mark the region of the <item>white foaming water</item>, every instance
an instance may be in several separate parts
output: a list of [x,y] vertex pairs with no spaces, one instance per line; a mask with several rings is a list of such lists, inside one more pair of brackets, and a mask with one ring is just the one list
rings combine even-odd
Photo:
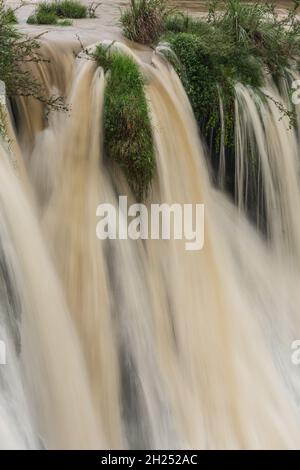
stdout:
[[[18,180],[7,162],[7,155],[3,150],[0,168],[0,193],[3,215],[2,246],[14,278],[12,291],[22,306],[17,329],[10,327],[12,338],[18,338],[13,378],[7,380],[10,387],[17,381],[19,391],[10,407],[12,413],[5,416],[3,430],[9,436],[2,446],[21,447],[76,448],[126,447],[139,448],[300,448],[299,391],[299,372],[291,362],[291,342],[300,335],[299,313],[299,228],[298,137],[272,103],[263,103],[251,90],[236,85],[237,209],[222,192],[214,190],[209,178],[204,153],[189,102],[175,72],[155,53],[151,65],[123,44],[115,43],[114,48],[133,57],[144,74],[156,152],[157,171],[148,202],[205,203],[205,246],[201,252],[185,252],[184,240],[100,241],[95,236],[97,204],[106,202],[116,205],[119,194],[131,194],[119,171],[109,172],[103,159],[102,110],[106,79],[103,72],[90,60],[74,57],[66,42],[60,56],[56,44],[49,42],[46,47],[55,64],[43,64],[39,70],[47,89],[57,88],[68,95],[69,114],[53,114],[45,126],[40,107],[25,100],[18,101],[20,158],[24,168]],[[259,162],[264,191],[268,237],[264,239],[247,220],[244,212],[247,166],[243,157],[251,147]],[[267,93],[278,98],[274,84],[266,84]],[[5,412],[10,398],[3,393]],[[4,239],[10,239],[8,250]]]

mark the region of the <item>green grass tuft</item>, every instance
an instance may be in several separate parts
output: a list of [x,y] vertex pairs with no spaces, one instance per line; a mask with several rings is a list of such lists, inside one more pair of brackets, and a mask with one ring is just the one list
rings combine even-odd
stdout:
[[96,48],[92,55],[93,59],[97,62],[97,64],[103,68],[105,73],[111,68],[112,64],[112,55],[110,50],[110,46],[108,47],[104,46],[100,43]]
[[166,0],[131,0],[130,5],[121,15],[121,21],[123,28],[124,35],[129,39],[144,44],[156,44],[164,30],[165,21],[170,11]]
[[87,16],[87,7],[76,0],[61,0],[63,1],[58,1],[54,3],[55,5],[55,11],[57,15],[58,16],[62,18],[70,18],[75,19],[86,18]]
[[28,17],[27,22],[29,24],[52,25],[58,24],[57,23],[57,16],[52,12],[42,11],[38,11],[37,13],[32,15]]
[[87,16],[87,7],[76,0],[62,0],[46,3],[48,2],[43,2],[38,5],[33,15],[30,16],[27,20],[27,24],[51,24],[49,25],[57,24],[61,26],[69,26],[73,23],[69,21],[58,21],[61,19],[65,19],[67,20],[71,18],[73,19],[86,18]]
[[115,52],[106,51],[102,46],[98,46],[93,57],[101,67],[102,65],[105,71],[109,70],[104,102],[104,149],[106,158],[110,161],[115,162],[121,167],[130,186],[138,201],[146,199],[155,170],[155,162],[152,133],[147,103],[144,91],[144,81],[137,65],[128,56]]

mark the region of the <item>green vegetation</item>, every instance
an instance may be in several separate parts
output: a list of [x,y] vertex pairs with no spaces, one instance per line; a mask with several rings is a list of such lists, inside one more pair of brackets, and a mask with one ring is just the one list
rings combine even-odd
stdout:
[[131,189],[139,202],[147,196],[155,169],[155,163],[152,134],[147,103],[144,92],[144,81],[137,65],[128,56],[106,49],[102,46],[98,46],[93,56],[97,62],[108,74],[104,103],[104,147],[105,155],[108,161],[117,163],[123,171]]
[[33,62],[39,62],[43,60],[39,54],[39,44],[37,40],[26,36],[17,31],[13,24],[7,24],[7,19],[6,12],[3,1],[0,2],[0,80],[4,82],[6,86],[6,95],[8,99],[12,99],[18,96],[33,97],[45,104],[47,108],[60,110],[65,108],[62,98],[58,96],[48,96],[40,83],[32,76],[30,70],[23,65]]
[[121,21],[123,28],[124,35],[129,39],[144,44],[154,44],[158,41],[165,29],[165,21],[170,12],[167,4],[167,0],[131,0],[130,5],[121,15]]
[[38,11],[34,14],[28,17],[27,22],[29,24],[53,25],[57,25],[57,18],[56,14],[52,12],[48,12],[41,10],[42,11]]
[[57,1],[51,4],[54,9],[54,10],[58,17],[63,18],[71,18],[75,19],[86,18],[87,16],[87,7],[76,0],[63,0],[61,1]]
[[18,20],[15,13],[15,10],[10,7],[9,7],[4,10],[3,20],[8,24],[17,24],[18,22]]
[[[229,167],[234,164],[234,85],[238,82],[253,87],[263,100],[271,99],[260,91],[267,74],[271,74],[277,83],[286,76],[286,70],[292,66],[299,67],[300,49],[300,24],[295,13],[300,2],[295,2],[295,7],[286,18],[279,17],[272,4],[246,4],[238,0],[227,0],[221,5],[217,0],[211,3],[208,17],[198,20],[176,13],[166,19],[164,41],[168,42],[177,59],[174,61],[174,54],[166,52],[167,57],[173,64],[182,80],[201,130],[210,149],[213,165],[218,166],[221,137],[221,125],[220,98],[223,104],[225,133],[224,137],[225,153]],[[281,103],[276,103],[281,112],[289,117],[291,125],[295,124],[294,110],[291,103],[290,109],[285,109]],[[232,175],[228,185],[233,187]]]
[[[130,39],[144,44],[155,45],[161,40],[169,45],[169,49],[165,47],[161,49],[179,74],[190,101],[201,132],[205,139],[210,152],[212,165],[217,170],[219,163],[221,143],[225,148],[226,168],[230,170],[226,176],[226,185],[230,191],[234,192],[235,138],[234,130],[235,116],[235,95],[234,88],[237,83],[252,87],[262,100],[272,100],[278,107],[282,114],[289,117],[291,126],[296,124],[294,107],[291,102],[289,109],[285,109],[282,103],[276,102],[262,91],[266,75],[271,75],[279,86],[281,80],[287,79],[287,70],[294,67],[299,70],[300,50],[300,24],[297,14],[300,0],[294,0],[294,8],[289,11],[286,17],[280,16],[272,3],[245,3],[240,0],[208,1],[209,11],[206,17],[193,19],[174,10],[169,9],[165,0],[131,0],[130,7],[122,14],[121,19],[125,36]],[[256,161],[252,154],[249,158],[255,167]]]
[[46,24],[53,25],[57,24],[63,26],[68,26],[72,24],[71,20],[67,21],[61,19],[70,19],[87,18],[87,7],[83,5],[77,0],[62,0],[60,1],[56,1],[49,3],[43,2],[39,4],[35,10],[34,14],[28,17],[27,24]]

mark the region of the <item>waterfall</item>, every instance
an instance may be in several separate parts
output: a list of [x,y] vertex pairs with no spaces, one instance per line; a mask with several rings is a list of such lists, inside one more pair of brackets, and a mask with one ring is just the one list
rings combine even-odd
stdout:
[[[0,162],[0,281],[0,331],[8,345],[8,366],[0,366],[0,447],[27,448],[296,448],[300,447],[299,375],[291,360],[291,342],[300,337],[299,246],[299,144],[297,135],[272,101],[266,103],[249,88],[236,84],[236,204],[232,203],[224,192],[215,188],[210,180],[205,152],[189,102],[178,76],[157,51],[149,61],[123,44],[115,42],[112,47],[134,58],[146,80],[145,90],[150,112],[156,157],[156,173],[147,203],[203,203],[205,207],[205,244],[202,251],[185,252],[183,240],[98,240],[95,233],[97,204],[105,202],[117,207],[119,195],[125,194],[135,200],[119,170],[109,171],[103,157],[103,108],[106,79],[105,72],[83,54],[73,56],[73,44],[65,43],[60,51],[54,42],[42,40],[51,61],[31,65],[49,91],[56,89],[67,96],[68,113],[52,112],[45,121],[42,106],[29,99],[19,98],[14,105],[15,122],[11,121],[11,131],[17,134],[10,150],[2,146]],[[256,159],[257,221],[265,218],[267,236],[262,234],[247,217],[248,182],[251,177],[251,161],[245,160],[245,153]],[[287,90],[279,91],[272,82],[266,82],[266,92],[276,100],[287,97]],[[16,164],[11,164],[10,152],[14,153]],[[222,152],[222,175],[226,167]]]

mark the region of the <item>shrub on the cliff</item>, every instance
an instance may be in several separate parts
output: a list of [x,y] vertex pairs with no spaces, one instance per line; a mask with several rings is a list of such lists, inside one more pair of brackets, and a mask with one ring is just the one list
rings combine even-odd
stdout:
[[124,35],[129,39],[144,44],[153,44],[157,43],[163,32],[165,27],[165,21],[170,11],[166,0],[131,0],[130,5],[121,15],[121,21],[123,28]]
[[[236,54],[236,65],[239,66],[240,54],[242,62],[246,55],[260,61],[261,65],[266,66],[271,74],[281,74],[285,68],[290,66],[291,61],[299,61],[300,51],[300,23],[296,13],[299,1],[295,1],[295,6],[286,17],[280,17],[273,4],[245,4],[238,0],[226,0],[223,9],[219,1],[215,1],[211,4],[208,17],[196,20],[185,16],[176,14],[168,18],[166,22],[166,29],[173,33],[187,33],[196,34],[204,40],[208,37],[207,44],[211,41],[212,52],[214,50],[213,37],[218,42],[221,34],[222,40]],[[227,56],[223,59],[226,63]]]
[[153,176],[155,168],[155,163],[151,125],[148,112],[148,108],[144,90],[144,81],[137,65],[128,56],[115,52],[106,51],[101,45],[95,51],[94,58],[100,66],[109,71],[105,92],[104,107],[104,147],[105,155],[108,161],[116,162],[121,168],[125,175],[129,185],[138,200],[144,199],[147,195]]
[[[245,4],[238,0],[227,0],[223,6],[218,1],[211,4],[208,17],[195,20],[180,14],[171,15],[166,22],[165,40],[169,43],[178,60],[174,64],[183,82],[193,108],[196,118],[213,154],[218,158],[220,138],[220,99],[222,99],[224,114],[225,136],[225,145],[229,154],[234,144],[234,86],[237,82],[254,87],[259,94],[266,73],[271,74],[276,81],[285,76],[285,71],[292,63],[297,64],[300,56],[300,24],[296,15],[296,5],[286,18],[279,17],[271,4]],[[293,123],[293,112],[281,107],[281,111],[289,116]]]
[[275,3],[260,4],[256,3],[254,5],[242,3],[240,0],[227,0],[225,3],[225,11],[218,15],[216,9],[218,4],[211,9],[211,13],[209,17],[209,21],[212,26],[222,30],[234,43],[255,57],[259,58],[272,74],[277,74],[281,75],[284,68],[290,66],[291,60],[299,60],[300,48],[300,23],[297,14],[297,10],[299,6],[299,0],[294,1],[294,8],[288,11],[287,16],[283,17],[277,12]]
[[234,83],[240,81],[245,84],[257,87],[261,86],[263,74],[260,63],[255,59],[241,51],[237,50],[230,41],[228,41],[220,31],[204,31],[204,34],[181,33],[168,36],[168,40],[178,60],[174,65],[184,85],[202,133],[214,145],[212,151],[218,153],[220,138],[220,98],[224,106],[225,146],[232,147],[234,143],[233,115],[234,101]]

